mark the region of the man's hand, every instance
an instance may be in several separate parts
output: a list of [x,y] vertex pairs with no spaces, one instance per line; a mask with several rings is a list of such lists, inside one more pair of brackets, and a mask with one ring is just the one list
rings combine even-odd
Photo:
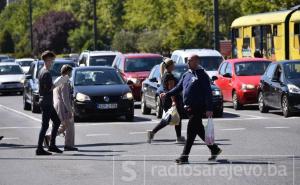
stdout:
[[208,118],[213,116],[213,112],[211,111],[206,111],[206,115]]
[[160,98],[164,98],[166,95],[166,93],[161,93],[160,96]]

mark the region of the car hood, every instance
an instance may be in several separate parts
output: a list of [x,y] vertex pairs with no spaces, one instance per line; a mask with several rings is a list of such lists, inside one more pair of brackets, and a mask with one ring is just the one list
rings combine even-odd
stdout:
[[20,82],[23,78],[24,80],[24,75],[22,74],[19,74],[15,75],[0,75],[0,81],[1,83],[6,82]]
[[151,71],[146,71],[142,72],[126,72],[126,77],[129,78],[147,78],[149,76],[150,72]]
[[290,83],[300,88],[300,79],[288,79],[288,83]]
[[107,95],[114,96],[121,96],[125,94],[126,93],[131,91],[128,85],[124,84],[120,85],[102,85],[84,86],[75,86],[74,88],[75,92],[77,92],[90,96],[103,96]]
[[260,82],[261,76],[237,76],[236,78],[240,83],[245,84],[251,84],[257,86],[258,86]]

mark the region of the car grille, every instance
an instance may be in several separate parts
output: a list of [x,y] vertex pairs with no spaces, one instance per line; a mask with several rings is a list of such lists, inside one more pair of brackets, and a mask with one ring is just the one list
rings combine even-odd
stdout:
[[109,98],[109,101],[105,101],[104,98],[105,96],[95,96],[90,98],[97,103],[105,103],[118,102],[121,98],[121,96],[106,96],[107,97]]
[[3,85],[16,84],[20,84],[20,82],[2,82]]

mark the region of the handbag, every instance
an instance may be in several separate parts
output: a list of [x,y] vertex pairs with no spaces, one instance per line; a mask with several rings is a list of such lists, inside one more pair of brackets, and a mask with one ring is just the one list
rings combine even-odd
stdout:
[[179,125],[180,121],[180,116],[177,110],[176,106],[172,106],[168,111],[163,113],[162,120],[166,122],[167,124],[172,125]]
[[207,121],[207,123],[208,124],[204,125],[205,131],[205,143],[208,145],[213,145],[214,143],[215,138],[214,137],[214,126],[212,117],[209,117]]

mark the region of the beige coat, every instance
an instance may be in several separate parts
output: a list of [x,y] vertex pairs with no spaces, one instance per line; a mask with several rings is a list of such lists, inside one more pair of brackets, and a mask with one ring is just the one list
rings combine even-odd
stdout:
[[71,100],[72,102],[71,95],[71,88],[69,83],[67,82],[65,82],[54,89],[53,94],[54,107],[61,121],[63,122],[72,118],[72,107]]

